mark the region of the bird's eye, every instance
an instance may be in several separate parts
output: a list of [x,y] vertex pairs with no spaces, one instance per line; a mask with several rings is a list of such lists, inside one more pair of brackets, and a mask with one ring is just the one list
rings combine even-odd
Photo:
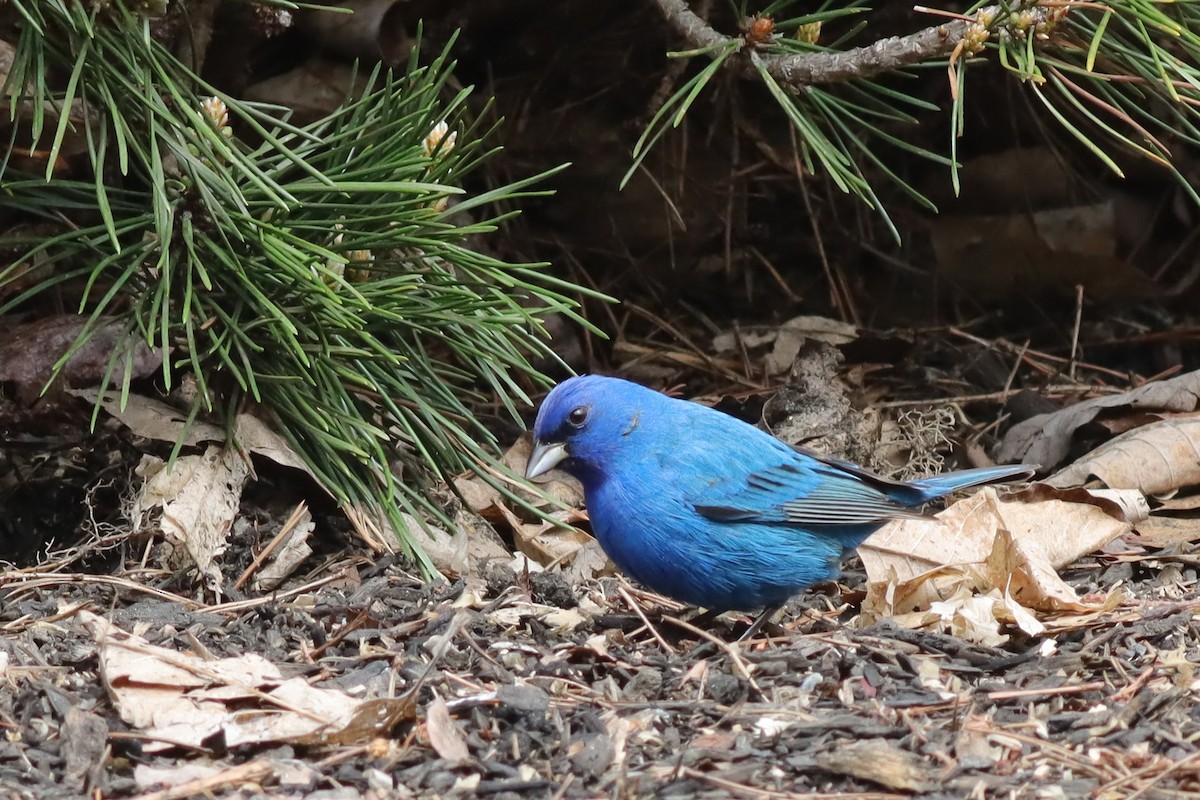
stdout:
[[579,406],[570,411],[567,418],[569,423],[576,428],[582,427],[588,418],[589,412],[589,408],[585,406]]

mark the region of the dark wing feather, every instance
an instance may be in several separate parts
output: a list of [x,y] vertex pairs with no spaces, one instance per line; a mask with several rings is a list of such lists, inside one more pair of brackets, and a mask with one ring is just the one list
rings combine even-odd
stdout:
[[849,526],[879,523],[889,519],[921,516],[890,497],[884,490],[910,487],[881,478],[856,465],[801,451],[794,458],[752,473],[738,485],[728,483],[722,487],[710,487],[703,498],[696,498],[693,505],[697,512],[714,521],[727,522],[755,522],[807,526]]

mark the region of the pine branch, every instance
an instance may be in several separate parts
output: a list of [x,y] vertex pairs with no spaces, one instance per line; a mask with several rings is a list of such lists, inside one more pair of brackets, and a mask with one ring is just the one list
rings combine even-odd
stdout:
[[[798,91],[815,84],[844,83],[855,79],[868,78],[951,54],[977,23],[973,19],[959,18],[904,36],[887,37],[867,46],[847,50],[781,54],[757,53],[757,59],[769,75],[786,88]],[[750,56],[755,44],[747,37],[732,38],[718,32],[693,13],[685,0],[654,0],[671,26],[697,49],[716,48],[736,42],[738,51],[728,64],[742,77],[757,80],[761,75]]]

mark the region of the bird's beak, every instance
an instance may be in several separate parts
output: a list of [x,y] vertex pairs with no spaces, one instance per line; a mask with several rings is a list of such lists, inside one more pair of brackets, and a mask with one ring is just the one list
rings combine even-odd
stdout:
[[565,443],[544,443],[535,441],[534,447],[530,455],[525,474],[526,479],[532,479],[542,475],[551,470],[568,456]]

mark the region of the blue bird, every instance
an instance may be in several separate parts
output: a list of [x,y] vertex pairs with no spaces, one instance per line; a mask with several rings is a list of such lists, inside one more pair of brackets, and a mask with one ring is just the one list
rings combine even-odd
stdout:
[[890,519],[920,516],[914,509],[960,488],[1029,477],[1034,471],[1025,465],[987,467],[950,473],[911,482],[888,480],[856,465],[802,448],[793,448],[748,423],[702,405],[673,398],[626,380],[591,375],[568,379],[551,390],[538,412],[526,477],[535,478],[558,466],[581,481],[593,531],[605,552],[624,573],[657,592],[710,611],[765,609],[747,636],[786,601],[810,585],[838,577],[842,557]]

